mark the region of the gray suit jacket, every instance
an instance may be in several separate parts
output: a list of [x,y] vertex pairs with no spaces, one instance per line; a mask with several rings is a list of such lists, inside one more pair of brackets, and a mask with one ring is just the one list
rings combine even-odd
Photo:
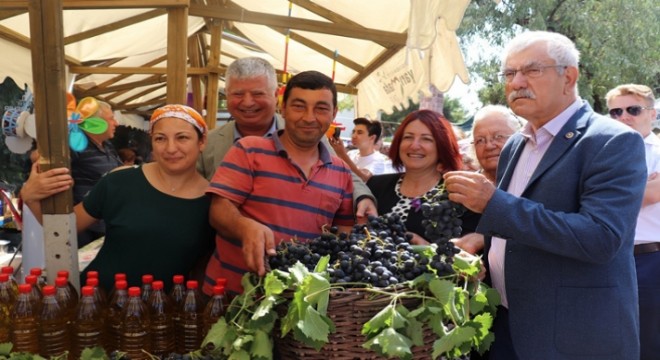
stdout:
[[[646,181],[644,144],[640,135],[621,123],[594,113],[585,102],[556,136],[519,198],[506,192],[525,143],[522,134],[515,134],[502,150],[498,169],[498,188],[482,215],[477,232],[506,239],[505,280],[512,340],[520,359],[615,359],[626,360],[639,358],[639,328],[636,274],[633,253],[633,241],[637,216],[640,209]],[[490,244],[487,237],[487,252]]]
[[[232,121],[224,125],[209,132],[206,147],[199,158],[197,164],[198,171],[206,178],[210,180],[226,154],[232,146],[234,142],[235,121]],[[361,198],[366,196],[376,201],[372,194],[364,182],[356,175],[352,173],[354,189],[353,193],[354,205],[357,205],[357,201]],[[275,115],[278,129],[284,129],[284,121],[280,116]],[[329,145],[325,136],[321,140],[333,155],[335,155],[333,148]]]

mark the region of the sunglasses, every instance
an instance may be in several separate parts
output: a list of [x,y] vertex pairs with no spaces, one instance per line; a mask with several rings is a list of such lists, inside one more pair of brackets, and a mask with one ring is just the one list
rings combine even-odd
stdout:
[[[625,111],[629,114],[633,116],[637,116],[641,114],[642,110],[650,110],[653,108],[649,107],[645,107],[637,105],[633,105],[635,106],[630,106],[626,108],[625,107]],[[624,110],[623,108],[614,108],[609,110],[609,115],[613,118],[617,118],[623,115]]]

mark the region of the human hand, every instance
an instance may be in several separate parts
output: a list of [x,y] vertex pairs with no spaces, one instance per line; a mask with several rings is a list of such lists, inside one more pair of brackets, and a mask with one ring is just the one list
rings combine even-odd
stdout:
[[483,175],[479,173],[467,171],[451,171],[443,175],[446,189],[450,200],[463,205],[470,210],[476,213],[482,213],[488,203],[496,190],[495,186]]
[[460,238],[451,239],[455,246],[468,253],[475,255],[484,248],[484,235],[477,233],[469,233]]
[[328,141],[332,148],[333,148],[337,155],[343,158],[347,153],[343,140],[335,138],[336,137],[328,137]]
[[69,169],[64,167],[51,169],[42,173],[39,172],[39,168],[38,161],[32,164],[30,175],[21,190],[21,197],[26,204],[33,202],[42,200],[58,193],[68,190],[73,184],[73,179],[70,174]]
[[276,255],[274,234],[272,230],[266,226],[254,220],[247,218],[242,218],[240,222],[241,232],[242,249],[245,262],[249,271],[255,272],[260,276],[266,275],[265,259],[265,255],[270,256]]
[[378,216],[377,208],[372,198],[367,197],[363,197],[356,205],[356,215],[357,223],[361,224],[366,223],[367,219],[369,215]]

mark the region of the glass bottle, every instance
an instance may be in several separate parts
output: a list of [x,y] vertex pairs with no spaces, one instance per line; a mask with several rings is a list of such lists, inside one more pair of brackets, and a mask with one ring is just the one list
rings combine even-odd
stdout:
[[12,341],[11,340],[10,327],[11,321],[11,311],[16,299],[8,274],[0,273],[0,344]]
[[146,306],[142,300],[139,287],[130,287],[128,291],[128,299],[121,313],[121,334],[120,351],[126,353],[129,358],[133,360],[150,359],[149,355],[145,353],[151,351],[150,322],[149,313]]
[[226,303],[224,286],[219,286],[217,285],[213,287],[213,296],[207,304],[204,311],[204,336],[208,333],[212,326],[224,315],[227,304]]
[[179,324],[176,331],[178,350],[179,353],[187,353],[199,349],[203,338],[204,323],[203,322],[203,314],[205,305],[198,289],[198,282],[194,280],[189,280],[186,284],[187,290],[181,310]]
[[78,298],[74,298],[74,295],[70,292],[70,288],[68,286],[68,280],[63,277],[57,277],[55,281],[56,291],[55,296],[61,307],[66,308],[67,317],[69,324],[73,319],[77,303]]
[[41,289],[38,283],[38,278],[34,275],[29,275],[25,277],[25,283],[31,284],[31,291],[30,295],[34,305],[35,311],[39,311],[41,305],[42,295]]
[[13,266],[3,266],[0,271],[1,273],[6,274],[9,276],[9,280],[15,295],[18,295],[18,283],[14,275],[14,270]]
[[56,288],[48,284],[44,289],[39,318],[39,336],[40,354],[42,357],[49,358],[59,356],[70,350],[70,333],[67,309],[60,305],[56,297]]
[[142,300],[143,300],[146,304],[152,291],[152,284],[154,280],[154,279],[153,275],[149,274],[143,274],[141,280],[142,280],[141,293]]
[[70,275],[69,271],[65,270],[61,270],[57,272],[57,277],[63,277],[67,279],[67,285],[72,296],[75,300],[76,305],[77,305],[77,301],[79,297],[79,293],[75,287],[71,282],[69,277]]
[[119,349],[121,337],[121,313],[128,298],[127,283],[125,280],[120,280],[116,282],[114,287],[115,291],[113,296],[109,302],[106,313],[106,351],[110,353]]
[[19,294],[15,304],[11,312],[11,339],[13,344],[12,351],[17,352],[26,352],[35,354],[39,353],[38,328],[39,330],[38,319],[38,315],[33,309],[32,302],[30,298],[31,284],[22,284],[18,286]]
[[152,353],[160,358],[164,358],[175,351],[174,323],[172,318],[173,308],[173,304],[169,297],[164,291],[164,286],[162,281],[154,281],[152,284],[152,292],[147,302],[151,324]]
[[95,299],[95,289],[91,286],[84,286],[81,290],[82,296],[77,308],[75,320],[72,327],[72,345],[71,354],[68,358],[75,359],[79,359],[82,352],[85,348],[91,348],[105,345],[105,319],[102,312]]

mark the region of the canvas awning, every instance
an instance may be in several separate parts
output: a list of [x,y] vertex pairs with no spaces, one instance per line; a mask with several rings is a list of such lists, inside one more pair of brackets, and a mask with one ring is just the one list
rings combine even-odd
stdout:
[[[220,72],[237,57],[259,56],[268,60],[280,71],[285,69],[291,73],[313,69],[333,76],[341,91],[357,94],[357,114],[375,116],[378,109],[388,111],[422,92],[427,92],[431,83],[442,91],[447,91],[457,76],[463,83],[469,80],[455,33],[470,0],[430,0],[412,1],[390,0],[369,1],[343,0],[236,0],[230,1],[210,0],[96,1],[63,0],[64,38],[68,69],[77,96],[94,96],[107,101],[123,112],[144,114],[166,102],[167,7],[188,5],[188,77],[200,76],[203,84],[209,72]],[[0,5],[0,79],[10,75],[19,85],[32,83],[29,23],[25,0],[3,0]],[[421,36],[438,35],[430,39],[423,52],[406,49],[410,21],[416,14],[427,14]],[[219,69],[210,67],[212,27],[222,22],[223,32],[220,50]],[[287,53],[285,47],[287,33],[290,39]],[[415,18],[414,23],[421,23],[420,18]],[[220,90],[224,86],[220,75]],[[411,8],[419,8],[411,14]]]

